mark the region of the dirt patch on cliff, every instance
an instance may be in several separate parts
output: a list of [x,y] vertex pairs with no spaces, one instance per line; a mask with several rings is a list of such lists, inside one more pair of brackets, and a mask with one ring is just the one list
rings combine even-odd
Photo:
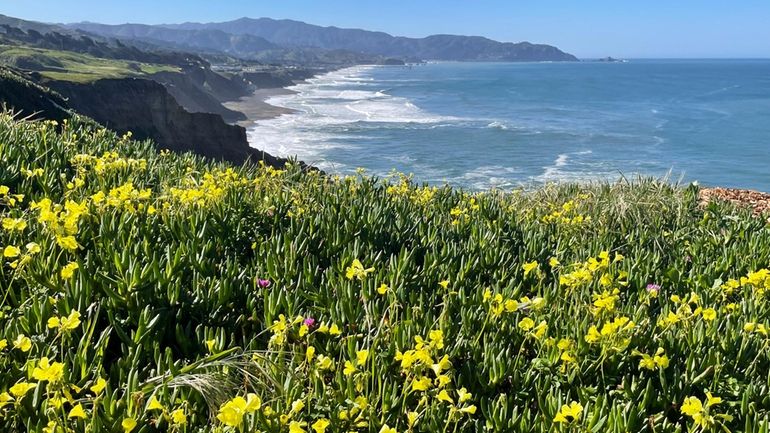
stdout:
[[770,223],[770,194],[752,190],[734,189],[717,187],[715,188],[702,188],[699,192],[699,204],[705,205],[714,200],[722,200],[731,202],[742,207],[750,207],[755,215],[765,217]]

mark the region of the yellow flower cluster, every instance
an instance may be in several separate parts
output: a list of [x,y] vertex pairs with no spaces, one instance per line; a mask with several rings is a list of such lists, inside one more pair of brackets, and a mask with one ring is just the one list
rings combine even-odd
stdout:
[[362,264],[358,259],[354,259],[350,266],[346,270],[346,278],[350,280],[354,279],[361,280],[365,279],[368,274],[375,272],[373,267],[368,268],[364,268]]
[[235,187],[248,185],[252,182],[243,177],[232,168],[222,170],[216,170],[204,173],[202,177],[198,178],[191,173],[183,181],[181,187],[173,187],[169,189],[169,195],[171,200],[182,206],[196,206],[200,207],[220,201],[228,191]]
[[618,352],[624,351],[630,343],[630,337],[636,325],[628,317],[622,316],[606,322],[601,327],[600,331],[596,325],[591,325],[583,340],[590,344],[600,344],[605,352],[611,351]]
[[[561,205],[561,206],[554,209],[548,214],[542,217],[542,222],[548,224],[558,224],[566,226],[574,225],[575,226],[590,222],[592,217],[580,215],[576,211],[576,204],[575,200],[569,200]],[[584,195],[580,195],[579,198],[584,199],[589,196]]]
[[461,203],[455,207],[450,210],[450,215],[452,219],[451,223],[453,226],[457,226],[470,220],[472,214],[478,211],[480,207],[476,197],[465,197],[468,203]]
[[260,397],[250,392],[245,398],[238,396],[228,401],[221,406],[216,417],[221,423],[227,426],[240,428],[243,423],[243,417],[254,413],[260,409],[262,403]]
[[[128,212],[134,212],[145,208],[144,202],[151,198],[152,194],[151,189],[144,189],[140,190],[135,188],[132,182],[128,182],[118,187],[112,188],[107,195],[101,191],[91,196],[92,202],[98,207],[108,207],[122,209]],[[147,209],[149,213],[154,213],[154,208],[151,204]]]
[[692,418],[695,425],[702,427],[704,430],[708,430],[716,424],[722,421],[732,421],[732,416],[723,414],[711,415],[711,408],[721,403],[723,399],[713,396],[710,392],[706,392],[705,406],[699,398],[692,396],[687,397],[682,404],[680,409],[682,413]]
[[25,195],[21,194],[11,194],[9,187],[4,185],[0,185],[0,204],[4,204],[10,208],[14,208],[25,199]]
[[593,282],[596,275],[600,275],[600,284],[604,287],[608,288],[614,285],[621,286],[627,285],[627,272],[621,271],[614,275],[608,272],[611,264],[622,262],[625,257],[616,252],[612,260],[608,251],[602,251],[598,256],[588,258],[585,262],[573,264],[571,272],[562,273],[559,278],[560,285],[569,289],[575,289]]
[[521,309],[529,309],[536,310],[544,305],[544,299],[539,297],[531,299],[528,297],[523,297],[518,300],[506,298],[500,293],[493,294],[491,290],[486,289],[482,297],[483,301],[487,306],[490,313],[493,317],[500,317],[504,312],[513,313]]
[[650,355],[642,353],[635,351],[635,354],[641,357],[639,365],[639,369],[645,369],[653,371],[657,369],[664,369],[668,367],[669,363],[669,359],[665,352],[664,348],[658,348],[654,355]]
[[77,202],[69,200],[63,205],[57,204],[53,204],[50,199],[46,198],[31,204],[31,209],[39,211],[38,222],[42,224],[47,228],[49,232],[55,236],[57,244],[66,250],[73,251],[77,250],[79,246],[75,237],[79,230],[79,223],[84,216],[88,215],[88,207],[86,202]]
[[[704,308],[700,306],[700,298],[696,293],[692,292],[685,300],[678,295],[673,295],[669,298],[676,307],[674,311],[668,311],[667,313],[661,312],[657,322],[659,327],[668,328],[681,323],[689,323],[693,318],[700,317],[705,321],[709,322],[714,321],[717,317],[717,311],[713,308]],[[697,307],[693,310],[692,306]]]
[[421,187],[413,186],[410,178],[403,174],[399,174],[399,180],[397,184],[393,185],[389,185],[386,189],[386,193],[392,197],[406,198],[413,203],[422,206],[429,204],[433,199],[438,190],[436,187],[431,187],[425,186]]
[[116,152],[106,152],[99,156],[87,154],[80,154],[76,155],[71,159],[71,163],[80,171],[84,171],[89,169],[100,175],[110,172],[121,170],[146,170],[148,162],[144,159],[140,159],[126,158],[121,156]]
[[447,355],[442,355],[441,351],[445,348],[444,335],[441,330],[430,330],[427,340],[418,335],[414,337],[415,346],[403,352],[398,350],[394,358],[399,364],[404,377],[404,388],[408,394],[417,393],[421,396],[415,409],[407,413],[411,430],[418,417],[417,413],[424,407],[428,405],[430,397],[449,406],[450,410],[450,419],[463,414],[472,414],[476,413],[476,406],[469,403],[472,395],[464,388],[452,392],[450,388],[452,382],[451,369],[452,365]]

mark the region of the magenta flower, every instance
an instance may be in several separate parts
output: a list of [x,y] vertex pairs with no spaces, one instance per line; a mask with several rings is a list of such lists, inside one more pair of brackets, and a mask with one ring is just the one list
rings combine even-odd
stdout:
[[316,321],[314,318],[310,317],[309,317],[305,319],[303,323],[309,328],[312,328]]
[[661,288],[661,286],[657,284],[651,283],[646,286],[646,289],[649,294],[653,297],[657,297],[658,294]]
[[262,279],[258,278],[257,281],[258,286],[261,288],[267,288],[271,286],[271,281],[267,279]]

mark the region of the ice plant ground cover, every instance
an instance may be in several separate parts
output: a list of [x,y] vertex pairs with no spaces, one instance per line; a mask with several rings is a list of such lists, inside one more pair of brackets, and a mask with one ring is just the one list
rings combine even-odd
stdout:
[[697,186],[682,188],[652,180],[616,184],[548,186],[534,191],[469,193],[417,185],[404,176],[328,178],[294,168],[235,167],[155,150],[152,144],[119,137],[79,118],[62,125],[14,120],[0,115],[0,254],[0,431],[73,432],[352,432],[583,431],[604,432],[767,431],[770,406],[768,311],[770,230],[761,219],[726,204],[697,205]]

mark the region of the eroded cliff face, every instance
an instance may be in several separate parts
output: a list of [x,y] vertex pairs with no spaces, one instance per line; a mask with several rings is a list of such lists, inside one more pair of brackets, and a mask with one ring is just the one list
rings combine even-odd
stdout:
[[0,108],[8,108],[22,118],[43,119],[53,119],[59,121],[68,118],[71,114],[67,109],[66,103],[62,97],[49,89],[33,82],[27,74],[12,68],[0,67]]
[[227,124],[219,115],[208,113],[191,113],[182,108],[162,84],[150,80],[133,78],[99,80],[86,84],[67,82],[52,82],[48,85],[65,97],[69,107],[120,133],[131,131],[136,138],[154,140],[159,147],[179,152],[191,151],[204,156],[240,164],[248,160],[255,162],[262,160],[273,166],[283,166],[287,161],[249,147],[244,127]]
[[220,115],[226,122],[233,123],[247,119],[242,113],[228,109],[221,104],[226,101],[235,100],[250,93],[248,86],[242,79],[230,79],[205,68],[193,68],[182,72],[162,72],[151,75],[147,78],[162,83],[180,105],[190,112],[199,113],[212,113]]

